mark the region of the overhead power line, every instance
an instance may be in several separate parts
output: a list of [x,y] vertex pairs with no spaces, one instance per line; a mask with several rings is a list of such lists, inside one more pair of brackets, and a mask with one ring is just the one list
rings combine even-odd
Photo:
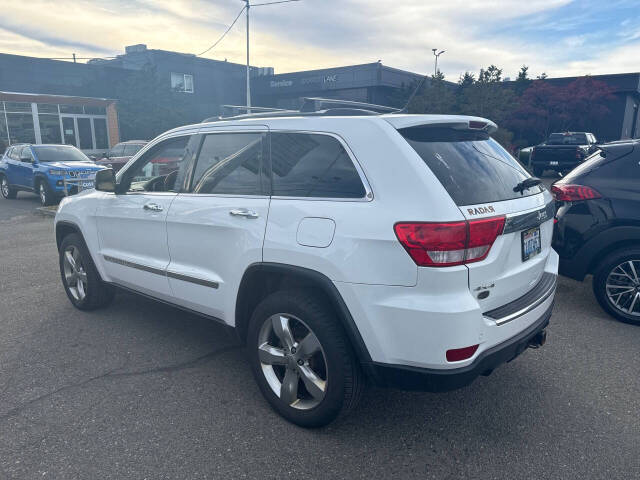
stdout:
[[242,14],[246,8],[246,6],[244,6],[237,15],[233,21],[227,29],[217,41],[208,48],[202,52],[198,54],[197,55],[197,56],[201,56],[209,51],[219,44],[224,38],[235,24]]

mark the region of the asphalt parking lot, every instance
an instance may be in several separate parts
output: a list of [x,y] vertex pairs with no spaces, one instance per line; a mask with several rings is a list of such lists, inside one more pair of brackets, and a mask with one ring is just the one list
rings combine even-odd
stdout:
[[255,385],[241,349],[230,331],[210,321],[122,292],[109,309],[91,313],[78,312],[69,304],[60,282],[51,218],[33,214],[38,198],[21,194],[18,200],[0,200],[0,478],[141,478],[338,478],[621,479],[640,478],[640,355],[640,328],[616,322],[601,311],[591,293],[590,284],[561,279],[547,344],[540,350],[532,350],[464,389],[442,394],[414,393],[368,388],[359,409],[343,422],[310,432],[288,424],[269,408]]

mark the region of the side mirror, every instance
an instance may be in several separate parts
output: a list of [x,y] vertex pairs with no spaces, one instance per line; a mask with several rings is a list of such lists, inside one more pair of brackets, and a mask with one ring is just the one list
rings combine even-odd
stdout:
[[112,169],[105,169],[97,171],[95,178],[95,188],[97,191],[110,192],[114,193],[116,190],[116,182],[115,175]]
[[20,161],[24,163],[32,163],[32,158],[27,156],[25,157],[20,157]]

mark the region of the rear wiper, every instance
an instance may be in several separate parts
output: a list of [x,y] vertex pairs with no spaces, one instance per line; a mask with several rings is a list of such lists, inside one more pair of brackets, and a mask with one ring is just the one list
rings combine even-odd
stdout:
[[526,190],[534,186],[538,185],[542,183],[541,179],[534,177],[530,177],[517,184],[513,189],[514,192],[520,192],[522,195],[525,189]]

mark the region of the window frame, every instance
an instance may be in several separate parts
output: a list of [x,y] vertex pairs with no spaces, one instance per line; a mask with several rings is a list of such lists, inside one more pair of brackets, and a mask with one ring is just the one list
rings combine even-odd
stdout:
[[137,158],[117,172],[116,177],[116,192],[107,192],[113,195],[158,195],[162,196],[188,193],[185,188],[188,184],[189,189],[191,185],[192,172],[196,156],[194,155],[184,160],[186,163],[185,168],[187,169],[185,178],[181,187],[178,191],[161,192],[151,191],[138,191],[132,192],[127,189],[126,191],[118,191],[118,187],[131,169],[135,169],[147,156],[149,152],[162,143],[184,137],[188,137],[186,148],[190,146],[191,142],[198,142],[196,150],[198,153],[201,146],[201,140],[197,129],[177,132],[173,132],[169,135],[164,135],[148,143],[131,158]]
[[335,133],[308,130],[280,129],[269,129],[269,146],[268,169],[268,174],[271,185],[271,191],[273,191],[273,185],[271,163],[271,133],[291,133],[298,134],[321,135],[332,137],[338,141],[345,151],[356,171],[364,188],[365,192],[364,196],[359,198],[339,197],[309,197],[289,196],[271,195],[271,199],[282,200],[326,201],[355,202],[369,202],[374,199],[374,195],[367,177],[355,155],[343,137]]
[[[193,94],[195,89],[194,86],[194,75],[187,73],[175,72],[171,71],[170,74],[170,82],[172,91],[180,93],[189,93]],[[173,86],[173,75],[182,75],[182,89],[178,89]],[[186,78],[187,76],[191,77],[191,89],[188,91],[187,86]]]
[[[253,129],[232,129],[208,130],[197,134],[200,138],[196,153],[193,158],[188,180],[186,183],[187,187],[186,191],[180,194],[202,197],[256,198],[269,198],[271,193],[270,170],[270,142],[269,129],[265,127]],[[263,135],[262,155],[260,167],[259,186],[261,193],[255,194],[235,194],[213,193],[193,193],[195,171],[205,140],[208,135],[234,134],[250,134],[248,133]]]

